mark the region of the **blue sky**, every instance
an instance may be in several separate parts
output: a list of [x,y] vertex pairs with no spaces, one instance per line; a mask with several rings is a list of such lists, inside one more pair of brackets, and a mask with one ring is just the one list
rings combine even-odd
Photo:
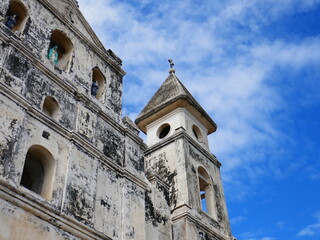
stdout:
[[168,75],[168,59],[172,58],[175,62],[176,74],[197,100],[218,124],[217,132],[209,136],[210,148],[223,165],[221,169],[233,235],[240,240],[320,240],[320,234],[320,92],[320,0],[228,0],[204,1],[196,0],[172,1],[166,0],[158,1],[142,0],[138,1],[118,0],[79,0],[80,8],[106,47],[112,49],[123,61],[123,67],[127,73],[124,79],[123,107],[123,115],[128,115],[134,119]]

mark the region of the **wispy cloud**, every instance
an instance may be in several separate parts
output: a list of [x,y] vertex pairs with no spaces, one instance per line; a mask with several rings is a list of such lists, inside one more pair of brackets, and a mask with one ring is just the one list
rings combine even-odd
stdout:
[[[320,0],[295,0],[239,1],[233,0],[212,2],[186,1],[173,3],[168,0],[159,2],[147,1],[127,1],[97,0],[93,2],[88,0],[79,0],[80,7],[106,46],[111,48],[122,58],[127,75],[124,82],[124,112],[134,119],[166,77],[168,68],[167,59],[172,57],[176,63],[177,75],[201,104],[218,123],[218,131],[210,137],[210,148],[223,162],[224,179],[228,190],[228,184],[239,186],[237,198],[246,196],[249,186],[240,183],[245,179],[254,182],[272,175],[280,178],[292,173],[299,168],[299,163],[284,163],[287,153],[285,149],[279,147],[281,143],[291,141],[279,127],[280,115],[289,108],[277,86],[278,84],[290,85],[289,79],[282,83],[276,82],[280,74],[287,71],[299,71],[301,68],[320,65],[320,50],[320,36],[292,40],[276,37],[270,37],[262,34],[262,29],[287,15],[298,12],[302,13],[319,4]],[[309,103],[319,95],[309,93]],[[276,152],[277,156],[271,156],[271,152]],[[143,94],[136,93],[143,88]]]
[[312,236],[319,236],[320,238],[320,211],[316,212],[314,215],[315,219],[316,217],[316,222],[307,226],[300,230],[297,234],[297,236],[301,237]]
[[265,232],[261,230],[257,230],[255,231],[250,231],[242,233],[241,238],[241,240],[276,240],[276,238],[272,237],[262,236],[264,235],[263,232]]
[[297,236],[320,236],[320,223],[315,223],[317,224],[312,224],[307,226],[298,232]]
[[246,218],[245,216],[236,216],[238,217],[231,218],[230,221],[232,224],[235,224],[243,222],[247,219]]

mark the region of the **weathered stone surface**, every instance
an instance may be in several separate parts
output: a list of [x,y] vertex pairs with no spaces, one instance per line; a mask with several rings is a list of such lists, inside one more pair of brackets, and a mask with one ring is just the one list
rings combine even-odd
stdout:
[[72,145],[69,157],[69,166],[67,180],[66,193],[66,197],[64,205],[64,210],[70,215],[74,216],[78,220],[86,224],[91,226],[93,225],[94,205],[96,193],[97,175],[97,162],[94,157],[87,153],[87,151],[77,144]]
[[58,240],[78,240],[81,238],[78,238],[69,233],[64,231],[48,222],[41,219],[37,217],[33,214],[18,207],[0,198],[0,214],[1,218],[0,233],[1,239],[5,240],[10,239],[17,239],[15,240],[24,239],[35,239]]
[[[23,110],[17,105],[4,96],[0,94],[0,131],[1,135],[0,142],[0,177],[4,179],[10,180],[14,179],[17,174],[18,174],[15,167],[14,162],[12,161],[14,149],[15,149],[20,133],[24,130],[22,125],[24,114]],[[12,111],[13,108],[16,111]]]

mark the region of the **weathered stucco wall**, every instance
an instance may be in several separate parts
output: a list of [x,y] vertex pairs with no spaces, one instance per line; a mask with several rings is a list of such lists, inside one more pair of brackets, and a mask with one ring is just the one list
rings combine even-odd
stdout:
[[[25,232],[28,239],[144,239],[145,199],[146,182],[144,172],[143,144],[137,133],[123,124],[121,119],[122,97],[122,80],[124,73],[121,67],[121,61],[110,51],[105,50],[74,5],[58,1],[53,2],[59,11],[46,1],[20,1],[28,11],[28,19],[23,33],[13,33],[0,23],[0,152],[0,176],[1,184],[0,195],[7,196],[13,189],[14,195],[2,209],[0,213],[1,230],[0,239],[18,239],[17,234]],[[21,179],[28,150],[34,145],[44,147],[54,158],[53,173],[48,189],[50,196],[38,194],[20,185]],[[71,40],[73,48],[69,72],[51,63],[47,56],[51,33],[55,28],[61,31]],[[91,95],[92,71],[95,66],[99,68],[106,81],[106,88],[101,101]],[[58,115],[53,118],[43,111],[44,100],[49,95],[58,102]],[[0,21],[3,22],[10,2],[6,0],[0,3]],[[38,206],[45,207],[40,218],[33,216]],[[14,203],[17,195],[26,203],[22,204]],[[30,199],[35,199],[36,205],[31,204]],[[13,231],[18,224],[19,228]]]
[[41,219],[34,215],[34,214],[17,207],[14,205],[0,198],[0,232],[1,232],[0,236],[2,240],[9,240],[13,239],[17,240],[32,239],[60,240],[76,240],[80,239],[68,233],[53,225],[48,222]]

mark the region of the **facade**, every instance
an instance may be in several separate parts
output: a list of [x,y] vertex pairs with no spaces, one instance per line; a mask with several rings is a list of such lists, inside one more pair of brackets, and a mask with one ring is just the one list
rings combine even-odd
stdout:
[[[220,175],[220,162],[209,152],[207,135],[216,130],[216,125],[179,80],[171,67],[168,77],[135,121],[121,116],[122,102],[122,84],[125,73],[120,59],[110,50],[105,49],[84,18],[74,0],[2,0],[0,4],[0,240],[39,239],[60,240],[64,239],[161,240],[182,240],[186,239],[227,240],[233,239],[230,229]],[[139,136],[140,130],[147,134],[147,145]]]

